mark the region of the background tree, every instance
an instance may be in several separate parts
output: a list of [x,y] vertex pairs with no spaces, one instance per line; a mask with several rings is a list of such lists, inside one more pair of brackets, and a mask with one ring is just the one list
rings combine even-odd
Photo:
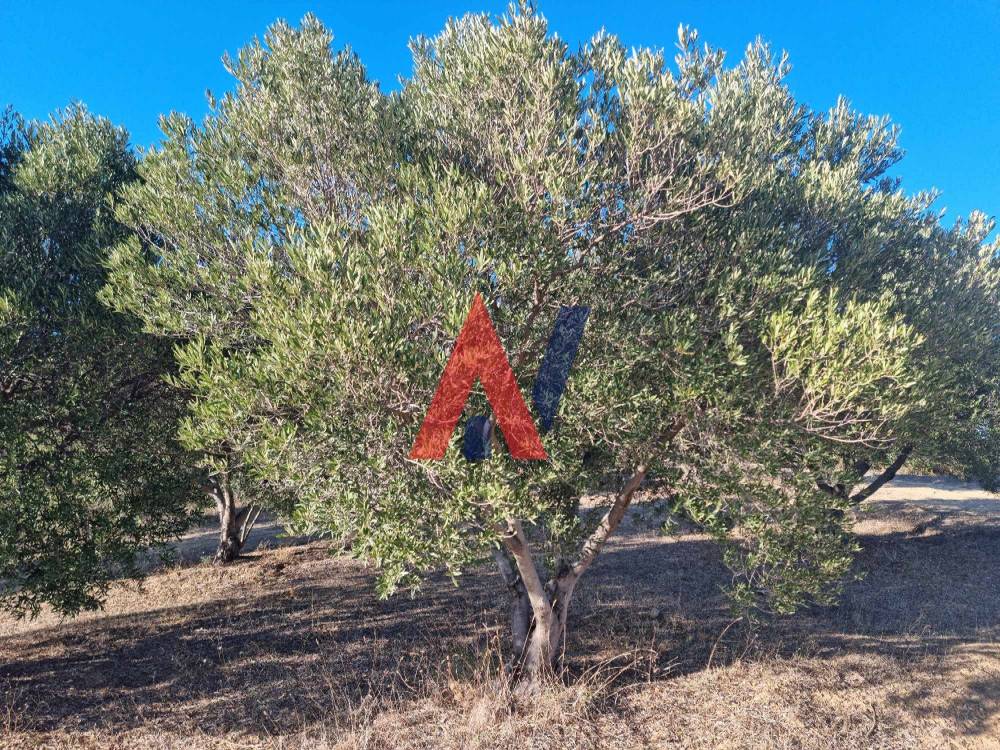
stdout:
[[897,262],[898,272],[879,279],[897,310],[923,333],[924,344],[917,350],[926,397],[912,416],[896,426],[892,450],[858,458],[858,470],[871,465],[881,469],[871,481],[850,496],[853,504],[863,502],[909,461],[921,468],[975,479],[994,489],[1000,477],[1000,415],[997,411],[1000,375],[997,364],[1000,353],[1000,257],[998,241],[986,242],[995,225],[982,214],[974,214],[947,230],[935,224]]
[[219,561],[233,560],[242,546],[244,520],[255,510],[239,501],[241,493],[280,511],[290,508],[287,481],[264,482],[244,471],[245,430],[238,396],[228,390],[227,378],[238,377],[245,357],[261,346],[254,328],[260,275],[266,268],[281,273],[288,267],[286,252],[289,235],[321,218],[336,217],[357,231],[369,193],[382,189],[381,173],[396,136],[382,121],[388,105],[350,50],[331,56],[331,36],[313,17],[307,17],[298,31],[280,22],[224,64],[236,80],[236,91],[211,102],[212,110],[201,128],[179,113],[162,119],[163,147],[146,155],[139,169],[142,179],[125,189],[118,217],[135,230],[115,255],[113,280],[104,297],[114,307],[139,317],[148,331],[177,340],[184,373],[178,386],[192,386],[192,372],[217,381],[218,389],[201,389],[179,436],[184,444],[199,453],[213,480],[207,489],[217,500],[221,525]]
[[[803,133],[835,117],[809,113],[782,84],[787,64],[757,43],[732,70],[682,28],[674,72],[658,51],[626,49],[607,34],[572,53],[534,12],[514,12],[504,20],[472,15],[413,45],[414,71],[399,97],[384,97],[349,52],[330,54],[330,35],[310,16],[297,31],[279,23],[230,66],[239,83],[200,128],[178,117],[166,120],[164,147],[143,162],[144,185],[130,189],[123,217],[156,252],[152,263],[137,239],[124,243],[114,255],[110,300],[144,316],[147,326],[183,339],[178,381],[195,395],[184,442],[293,497],[298,526],[352,539],[353,552],[380,565],[382,593],[419,582],[421,573],[442,567],[457,577],[465,566],[492,556],[510,589],[513,654],[532,679],[548,674],[564,642],[572,593],[652,472],[664,479],[675,504],[725,543],[738,603],[787,611],[812,597],[829,600],[850,563],[852,544],[831,508],[847,509],[847,501],[820,491],[815,477],[837,474],[844,450],[884,451],[916,406],[920,337],[888,298],[852,289],[852,276],[832,277],[823,235],[797,231],[794,218],[846,185],[902,200],[889,182],[871,187],[864,171],[829,169],[820,150],[804,151]],[[592,310],[555,427],[545,436],[546,462],[517,462],[499,448],[490,460],[470,465],[453,445],[442,462],[411,461],[410,447],[475,293],[483,295],[524,393],[528,391],[560,305],[585,304]],[[862,118],[844,125],[851,137],[878,146]],[[465,413],[490,413],[477,391]],[[866,226],[866,214],[847,217],[848,227]]]
[[18,614],[35,613],[44,602],[67,614],[97,606],[108,584],[117,577],[139,575],[138,558],[144,550],[179,534],[188,524],[194,477],[174,435],[184,400],[162,380],[174,366],[170,348],[142,333],[134,322],[105,308],[98,300],[109,249],[128,233],[112,216],[116,193],[134,176],[135,162],[124,131],[74,105],[46,123],[26,125],[9,110],[3,122],[0,164],[0,447],[0,598]]

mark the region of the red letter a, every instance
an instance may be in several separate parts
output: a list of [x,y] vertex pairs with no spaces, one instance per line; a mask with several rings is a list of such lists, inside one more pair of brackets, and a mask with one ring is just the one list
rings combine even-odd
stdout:
[[410,454],[413,459],[439,459],[444,457],[448,444],[476,378],[480,380],[512,456],[517,459],[547,459],[546,454],[532,418],[525,403],[506,355],[481,296],[477,293],[468,316],[460,332]]

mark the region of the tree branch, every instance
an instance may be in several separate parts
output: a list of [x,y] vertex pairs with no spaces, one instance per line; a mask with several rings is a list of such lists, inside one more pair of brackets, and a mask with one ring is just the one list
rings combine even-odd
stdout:
[[910,456],[914,448],[913,444],[907,444],[893,462],[877,477],[865,488],[850,497],[851,504],[857,506],[866,500],[883,486],[894,478]]
[[[577,561],[565,575],[574,581],[583,574],[600,552],[606,541],[617,528],[625,514],[636,491],[642,483],[648,470],[648,464],[643,463],[638,465],[635,471],[618,493],[613,504],[602,519],[598,526],[585,543]],[[686,424],[685,420],[679,418],[674,421],[663,438],[663,448],[669,446]]]

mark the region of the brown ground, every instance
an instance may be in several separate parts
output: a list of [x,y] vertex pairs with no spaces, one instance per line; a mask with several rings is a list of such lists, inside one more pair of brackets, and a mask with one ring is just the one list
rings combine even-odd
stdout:
[[319,542],[258,551],[229,570],[194,563],[156,572],[142,588],[116,589],[103,612],[64,622],[46,615],[31,623],[0,620],[0,747],[185,748],[563,747],[836,748],[1000,748],[1000,500],[950,480],[901,478],[858,521],[866,578],[849,586],[841,606],[786,617],[751,636],[730,622],[719,588],[727,580],[715,545],[697,533],[664,538],[630,529],[605,551],[581,586],[570,645],[570,687],[554,689],[530,704],[514,699],[496,665],[503,635],[504,593],[491,569],[472,573],[458,590],[445,580],[432,580],[421,594],[380,601],[371,592],[372,573],[356,562],[330,557]]

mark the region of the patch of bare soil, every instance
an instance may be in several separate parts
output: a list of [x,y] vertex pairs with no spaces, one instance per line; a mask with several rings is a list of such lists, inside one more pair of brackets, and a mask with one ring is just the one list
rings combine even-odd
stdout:
[[864,578],[849,585],[840,606],[782,618],[751,634],[733,625],[720,589],[728,580],[716,546],[702,535],[685,533],[663,538],[631,524],[598,561],[581,584],[568,651],[567,687],[555,688],[528,702],[514,697],[498,663],[504,647],[505,591],[492,569],[473,571],[458,589],[445,579],[432,579],[420,594],[379,601],[372,592],[372,572],[356,562],[330,556],[321,542],[258,551],[226,570],[199,563],[159,570],[142,586],[115,589],[104,611],[64,622],[48,614],[32,622],[0,621],[0,748],[462,748],[526,747],[661,748],[1000,748],[1000,517],[975,509],[953,513],[880,496],[858,519]]

